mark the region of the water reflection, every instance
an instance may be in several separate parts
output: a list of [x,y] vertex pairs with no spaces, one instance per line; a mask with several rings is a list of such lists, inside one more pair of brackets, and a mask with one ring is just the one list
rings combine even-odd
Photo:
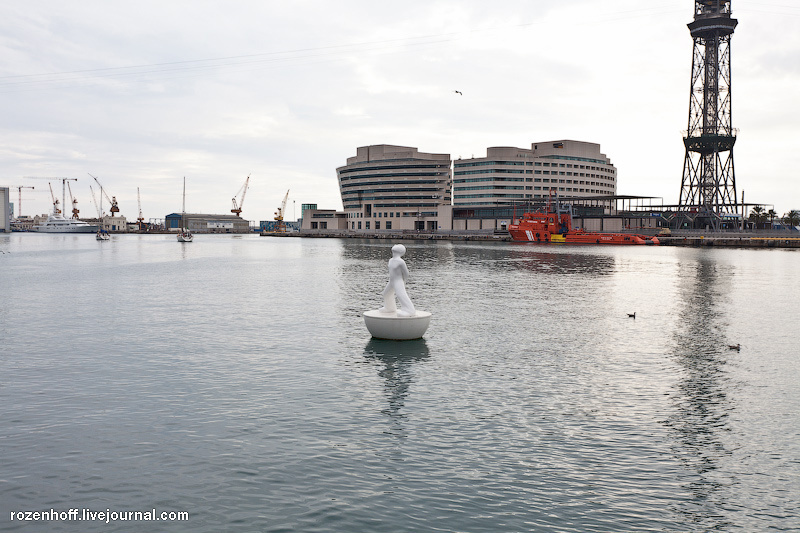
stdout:
[[429,356],[429,351],[426,341],[422,339],[403,341],[394,341],[371,338],[364,349],[364,357],[369,361],[373,361],[378,364],[378,375],[385,380],[384,388],[388,405],[382,412],[389,417],[392,422],[392,434],[401,437],[406,437],[407,433],[403,425],[405,417],[402,411],[413,380],[412,364],[426,360]]
[[704,256],[697,263],[681,264],[679,272],[679,306],[672,357],[682,374],[670,396],[671,414],[665,422],[674,435],[673,453],[691,475],[689,481],[683,485],[692,495],[678,511],[685,516],[687,523],[702,525],[703,530],[725,529],[730,525],[724,517],[725,500],[722,488],[732,482],[717,471],[722,460],[733,452],[725,447],[724,434],[729,431],[728,418],[734,407],[728,393],[732,385],[726,369],[726,357],[729,353],[725,331],[726,286],[725,277],[718,270],[722,266]]
[[560,275],[567,274],[601,275],[614,273],[615,268],[615,260],[613,255],[607,255],[595,249],[590,251],[565,248],[552,249],[548,251],[542,250],[536,245],[514,244],[510,246],[509,264],[514,267],[539,273]]

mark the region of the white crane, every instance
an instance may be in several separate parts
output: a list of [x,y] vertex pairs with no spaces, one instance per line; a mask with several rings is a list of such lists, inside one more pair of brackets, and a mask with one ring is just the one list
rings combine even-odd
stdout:
[[144,221],[142,213],[141,202],[139,189],[137,186],[137,198],[139,214],[138,219],[137,217],[138,228],[140,232],[144,230]]
[[[92,199],[96,209],[97,210],[98,220],[101,223],[102,216],[101,209],[98,205],[93,189],[90,184],[89,188],[92,195]],[[102,202],[102,196],[101,198],[101,204]]]
[[[25,176],[24,179],[32,179],[55,180],[62,180],[62,204],[65,204],[66,190],[66,185],[67,181],[77,181],[77,178],[52,177],[39,177]],[[52,187],[50,184],[51,191],[51,195],[55,201],[55,198],[52,192]]]
[[89,174],[97,183],[100,188],[101,196],[105,196],[111,206],[110,208],[111,216],[115,217],[119,210],[118,204],[115,195],[109,198],[103,187],[95,176]]
[[53,192],[51,183],[48,183],[50,189],[51,195],[51,197],[53,201],[54,208],[53,212],[55,216],[56,215],[61,214],[61,210],[59,207],[60,203],[58,199],[55,197]]

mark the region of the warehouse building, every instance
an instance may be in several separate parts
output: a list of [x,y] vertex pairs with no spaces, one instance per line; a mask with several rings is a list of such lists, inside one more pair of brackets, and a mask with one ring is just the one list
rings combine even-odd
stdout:
[[165,227],[171,231],[178,231],[181,227],[181,220],[183,219],[188,229],[194,233],[223,233],[238,234],[250,232],[249,221],[235,215],[193,214],[187,213],[183,215],[179,213],[173,213],[165,216]]

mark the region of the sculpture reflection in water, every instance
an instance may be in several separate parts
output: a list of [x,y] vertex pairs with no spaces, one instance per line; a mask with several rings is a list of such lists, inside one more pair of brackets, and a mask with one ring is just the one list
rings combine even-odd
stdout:
[[402,411],[414,379],[413,364],[427,359],[429,355],[429,349],[424,339],[418,339],[401,342],[371,338],[364,350],[364,358],[378,364],[378,375],[385,380],[384,388],[387,397],[388,407],[381,411],[392,419],[392,428],[391,433],[401,438],[407,435],[402,423],[406,416]]

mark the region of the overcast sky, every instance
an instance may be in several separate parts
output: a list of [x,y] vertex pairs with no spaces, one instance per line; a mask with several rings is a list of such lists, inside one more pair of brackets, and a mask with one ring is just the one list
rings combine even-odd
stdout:
[[[568,139],[599,143],[619,171],[618,193],[662,197],[665,204],[678,203],[684,155],[681,133],[687,127],[692,45],[687,25],[693,18],[693,0],[646,2],[627,0],[496,1],[464,0],[385,2],[318,0],[266,1],[141,0],[137,2],[5,0],[0,7],[0,185],[36,187],[23,190],[22,214],[45,213],[52,207],[46,181],[26,177],[70,177],[83,216],[94,216],[88,173],[98,177],[128,219],[137,218],[137,186],[146,220],[181,210],[182,178],[187,177],[187,212],[230,213],[232,198],[251,174],[243,216],[254,221],[270,219],[288,189],[287,219],[299,217],[301,202],[342,209],[335,171],[364,144],[399,144],[456,157],[484,157],[488,146],[530,147],[533,142]],[[733,125],[740,130],[734,152],[737,188],[747,201],[773,205],[779,215],[800,205],[800,6],[793,0],[735,0],[732,10],[739,23],[732,40]],[[60,197],[60,182],[52,183]]]

